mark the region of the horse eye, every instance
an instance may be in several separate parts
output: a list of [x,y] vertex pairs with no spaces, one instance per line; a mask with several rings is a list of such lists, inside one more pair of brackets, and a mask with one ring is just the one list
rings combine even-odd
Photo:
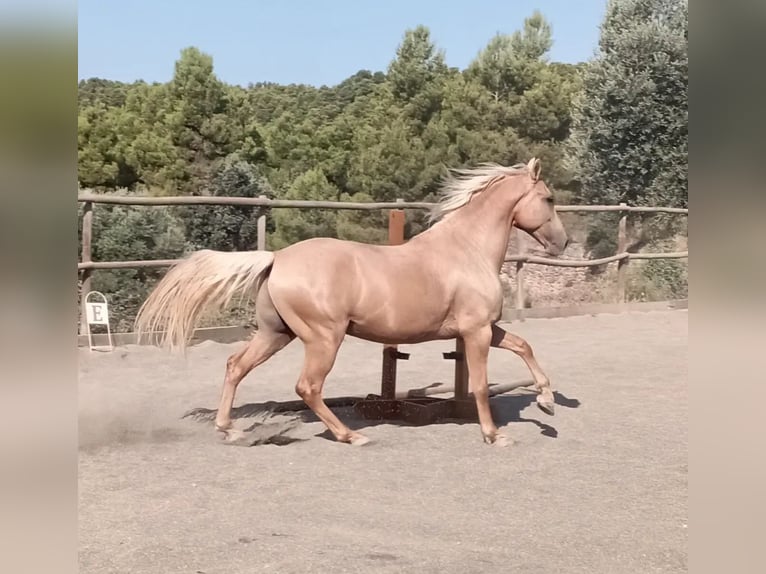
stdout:
[[554,203],[554,198],[551,196],[550,196],[546,198],[546,201],[551,204]]

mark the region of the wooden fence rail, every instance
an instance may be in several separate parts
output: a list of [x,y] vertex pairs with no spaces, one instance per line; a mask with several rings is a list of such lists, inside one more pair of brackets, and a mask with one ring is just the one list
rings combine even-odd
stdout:
[[[201,196],[145,196],[80,193],[76,201],[84,204],[82,223],[82,250],[78,270],[82,272],[82,295],[91,291],[92,270],[169,267],[181,260],[92,261],[92,231],[93,209],[95,204],[147,206],[200,205],[223,206],[241,206],[304,209],[355,210],[367,211],[384,210],[431,210],[436,204],[428,202],[352,202],[285,200],[271,199],[261,196],[256,198]],[[522,251],[524,245],[519,241],[519,254],[507,257],[505,262],[516,262],[516,289],[515,306],[519,311],[524,309],[524,265],[531,264],[573,268],[598,266],[618,262],[618,302],[626,302],[626,267],[630,260],[651,259],[675,259],[688,257],[688,251],[661,253],[627,253],[626,223],[628,213],[665,214],[688,215],[688,208],[629,206],[623,203],[618,205],[558,205],[554,208],[559,212],[572,213],[602,213],[615,212],[622,213],[618,231],[618,254],[603,258],[588,260],[576,260],[558,259],[528,255]],[[265,249],[265,215],[258,220],[258,249]],[[82,315],[84,321],[84,309]]]
[[[430,210],[437,204],[429,202],[349,202],[269,199],[264,197],[253,198],[241,197],[203,196],[152,196],[114,195],[85,193],[78,195],[77,201],[81,203],[150,206],[197,205],[232,206],[259,206],[273,208],[350,210],[372,211],[376,210],[395,209]],[[616,212],[649,213],[688,214],[688,208],[632,206],[622,205],[558,205],[554,208],[559,212]]]
[[[514,262],[573,268],[597,266],[623,260],[674,259],[688,257],[688,251],[681,252],[651,253],[636,253],[626,252],[598,259],[578,260],[557,259],[542,257],[522,255],[514,255],[506,258],[504,262]],[[147,268],[168,267],[181,261],[181,259],[164,259],[162,260],[106,261],[83,261],[78,263],[78,270]]]

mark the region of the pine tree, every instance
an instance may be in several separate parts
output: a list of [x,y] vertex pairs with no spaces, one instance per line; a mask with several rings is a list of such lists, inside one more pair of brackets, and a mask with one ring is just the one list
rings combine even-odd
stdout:
[[[265,214],[267,223],[272,222],[270,209],[265,207],[237,206],[190,206],[183,208],[182,214],[186,228],[187,239],[191,249],[212,249],[226,251],[243,251],[257,249],[257,219]],[[211,180],[209,190],[212,196],[257,197],[263,195],[270,199],[273,195],[270,186],[255,166],[245,161],[237,154],[230,154],[214,173]]]
[[[576,104],[570,145],[569,162],[572,170],[578,174],[580,201],[588,203],[676,206],[687,206],[688,124],[687,90],[688,78],[688,6],[686,0],[610,0],[602,26],[598,54],[585,68],[583,96]],[[674,233],[678,218],[656,217],[648,218],[631,217],[632,250]],[[589,244],[596,256],[614,253],[615,218],[603,217],[590,230]]]
[[440,109],[444,81],[449,77],[450,71],[446,65],[444,52],[436,47],[431,40],[428,28],[424,26],[418,26],[405,32],[404,37],[396,52],[396,57],[388,66],[387,81],[396,103],[400,106],[404,116],[411,125],[414,133],[420,133],[427,123]]

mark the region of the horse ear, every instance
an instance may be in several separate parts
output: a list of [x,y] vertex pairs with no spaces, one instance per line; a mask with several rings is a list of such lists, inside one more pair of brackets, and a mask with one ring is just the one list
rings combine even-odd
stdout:
[[541,171],[541,163],[539,158],[532,158],[527,165],[528,171],[529,169],[530,176],[534,182],[537,182],[539,179]]

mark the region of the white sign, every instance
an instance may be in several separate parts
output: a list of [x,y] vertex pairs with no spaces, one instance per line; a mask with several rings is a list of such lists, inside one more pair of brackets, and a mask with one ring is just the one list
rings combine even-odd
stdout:
[[88,324],[95,325],[93,324],[102,325],[109,325],[108,312],[108,307],[106,302],[86,302],[86,312]]
[[[99,350],[112,351],[114,347],[113,344],[109,321],[108,307],[107,298],[101,293],[96,291],[92,291],[86,294],[85,299],[86,324],[90,350]],[[91,325],[103,325],[107,327],[108,346],[95,346],[93,343],[93,335],[90,328]],[[90,301],[91,296],[95,296],[100,297],[101,301]]]

